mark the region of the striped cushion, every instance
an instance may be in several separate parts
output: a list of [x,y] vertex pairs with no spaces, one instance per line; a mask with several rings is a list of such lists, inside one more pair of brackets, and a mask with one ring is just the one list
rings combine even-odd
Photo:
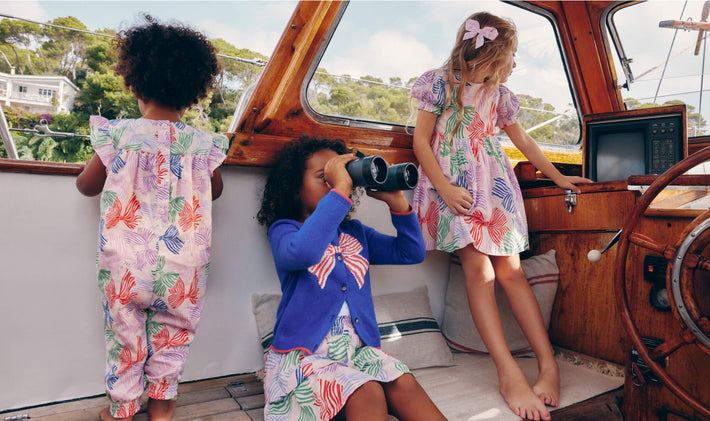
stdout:
[[[449,280],[446,295],[446,303],[442,331],[450,347],[458,352],[488,353],[473,322],[467,297],[464,275],[460,263],[457,258],[452,258]],[[520,262],[540,307],[546,330],[549,326],[550,318],[559,279],[559,270],[555,258],[556,250],[551,250],[544,254],[531,257]],[[515,355],[523,356],[528,354],[533,355],[528,342],[513,315],[505,294],[496,281],[496,299],[509,349]]]
[[[381,338],[381,350],[404,362],[411,369],[438,366],[448,366],[452,364],[452,355],[435,319],[433,318],[426,286],[408,292],[387,294],[373,297],[376,315]],[[273,340],[273,328],[276,318],[276,311],[281,298],[281,294],[252,294],[252,309],[255,316],[258,332],[263,350],[267,352]]]
[[452,366],[452,355],[440,330],[438,324],[432,315],[428,294],[426,286],[422,286],[411,291],[381,295],[373,297],[378,325],[381,337],[381,346],[382,350],[406,363],[410,369],[439,366]]

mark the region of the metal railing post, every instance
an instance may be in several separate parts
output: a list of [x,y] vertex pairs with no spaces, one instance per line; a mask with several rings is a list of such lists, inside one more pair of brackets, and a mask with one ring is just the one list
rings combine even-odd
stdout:
[[2,137],[4,146],[10,159],[19,159],[19,158],[13,138],[10,132],[9,127],[4,114],[2,107],[0,107],[0,136]]

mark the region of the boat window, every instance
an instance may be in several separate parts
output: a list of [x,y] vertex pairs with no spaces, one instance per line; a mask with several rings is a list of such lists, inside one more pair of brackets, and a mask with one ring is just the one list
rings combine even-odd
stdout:
[[452,48],[457,30],[465,18],[477,10],[484,10],[513,20],[518,28],[519,44],[516,56],[517,66],[506,84],[518,97],[522,105],[518,118],[522,124],[539,143],[577,150],[580,139],[580,124],[554,28],[550,20],[544,16],[511,4],[490,1],[464,2],[364,2],[354,1],[349,3],[313,74],[305,94],[307,103],[314,118],[326,123],[410,131],[414,128],[417,104],[415,99],[410,105],[410,88],[419,76],[427,70],[442,66]]
[[611,39],[615,42],[617,55],[616,71],[621,93],[626,109],[648,108],[676,104],[686,104],[688,136],[706,136],[709,132],[707,119],[710,114],[710,102],[701,94],[710,88],[710,79],[704,81],[704,76],[710,69],[710,64],[706,70],[707,45],[706,33],[697,29],[710,29],[707,22],[710,3],[701,1],[678,1],[650,0],[629,6],[623,5],[608,15],[608,28]]
[[160,1],[126,2],[122,1],[88,2],[57,1],[34,4],[30,7],[4,7],[0,22],[0,106],[9,130],[1,130],[0,158],[67,163],[84,163],[94,153],[88,138],[90,115],[102,115],[108,118],[139,118],[140,114],[136,100],[123,87],[122,78],[114,76],[112,69],[116,59],[110,44],[112,36],[118,31],[142,22],[141,16],[147,13],[163,23],[183,23],[206,34],[216,47],[224,70],[215,87],[206,98],[186,112],[183,121],[196,127],[215,132],[228,132],[243,92],[258,79],[290,18],[296,5],[296,1],[256,2],[166,2]]

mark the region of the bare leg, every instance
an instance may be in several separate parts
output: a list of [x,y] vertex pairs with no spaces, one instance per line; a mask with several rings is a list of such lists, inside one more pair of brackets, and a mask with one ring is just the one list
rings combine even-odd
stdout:
[[347,421],[385,421],[388,419],[387,404],[384,391],[381,385],[375,381],[369,381],[358,388],[348,399],[343,410]]
[[175,410],[176,406],[176,400],[160,400],[149,397],[147,409],[148,419],[151,421],[170,421]]
[[469,304],[474,322],[489,353],[493,359],[498,373],[499,381],[499,391],[513,412],[522,418],[533,420],[551,420],[550,415],[544,404],[529,385],[520,368],[512,356],[506,342],[500,316],[495,299],[495,273],[490,257],[479,252],[470,245],[458,251],[465,277]]
[[394,415],[402,421],[418,421],[416,420],[428,421],[447,420],[439,410],[412,374],[405,374],[391,382],[382,384],[388,404]]
[[493,262],[497,278],[506,293],[514,315],[535,353],[538,362],[539,376],[533,387],[535,392],[545,404],[556,407],[559,403],[560,387],[559,370],[537,301],[521,268],[519,256],[494,257]]
[[111,415],[110,408],[106,406],[99,414],[100,419],[103,421],[112,421],[116,420],[125,421],[130,421],[134,418],[132,416],[127,418],[115,418]]

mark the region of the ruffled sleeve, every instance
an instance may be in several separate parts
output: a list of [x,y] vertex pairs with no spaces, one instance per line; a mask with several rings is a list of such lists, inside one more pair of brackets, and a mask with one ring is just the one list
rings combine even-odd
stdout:
[[92,146],[106,168],[111,168],[114,160],[117,154],[117,151],[113,141],[110,136],[109,125],[110,125],[109,120],[101,116],[90,116],[90,141]]
[[439,115],[442,113],[443,108],[446,98],[446,83],[443,77],[443,72],[440,70],[432,70],[423,74],[414,84],[411,90],[411,96],[419,101],[418,109],[430,112]]
[[222,134],[214,135],[212,142],[212,146],[209,153],[208,158],[208,167],[209,175],[211,176],[216,168],[219,167],[226,158],[226,155],[229,149],[230,143],[228,137]]
[[520,105],[518,100],[514,93],[509,90],[508,88],[501,84],[499,87],[499,94],[500,94],[496,110],[497,110],[497,118],[496,125],[501,128],[504,128],[517,122],[515,116],[518,112],[520,108]]

